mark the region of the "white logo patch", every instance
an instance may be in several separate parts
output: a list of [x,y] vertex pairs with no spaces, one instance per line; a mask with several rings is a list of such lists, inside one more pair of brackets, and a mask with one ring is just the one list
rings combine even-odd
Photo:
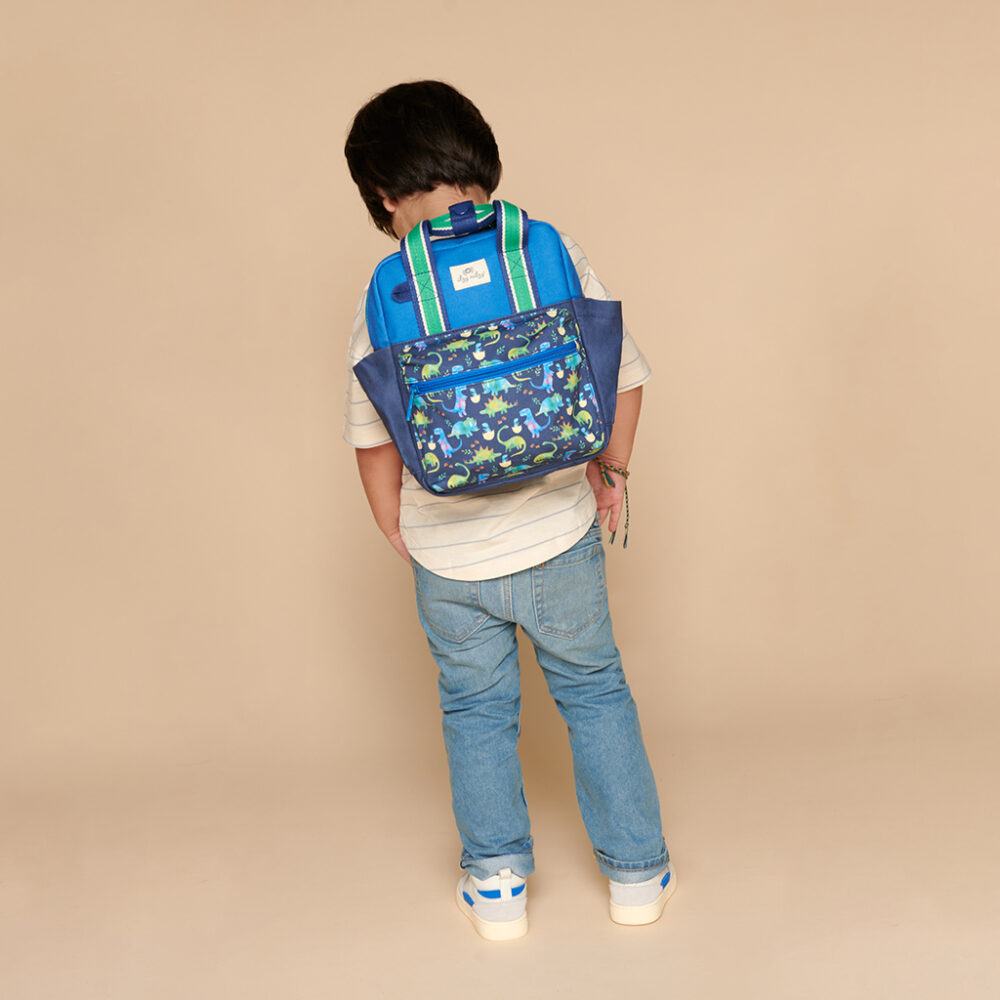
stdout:
[[480,259],[469,263],[451,266],[450,270],[454,289],[459,290],[489,283],[491,280],[486,259]]

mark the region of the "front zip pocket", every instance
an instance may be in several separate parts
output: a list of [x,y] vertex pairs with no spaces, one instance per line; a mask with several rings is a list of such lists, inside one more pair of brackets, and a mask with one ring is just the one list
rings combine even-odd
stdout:
[[527,368],[551,363],[579,353],[578,344],[574,341],[568,344],[538,352],[522,360],[481,366],[473,372],[461,371],[454,374],[411,383],[406,419],[410,421],[415,400],[429,395],[440,390],[451,389],[495,381],[522,371]]
[[586,357],[572,311],[564,307],[539,310],[514,318],[459,331],[450,331],[425,341],[397,346],[397,359],[406,394],[407,421],[422,464],[428,488],[444,493],[501,483],[519,475],[582,461],[604,447],[606,434]]

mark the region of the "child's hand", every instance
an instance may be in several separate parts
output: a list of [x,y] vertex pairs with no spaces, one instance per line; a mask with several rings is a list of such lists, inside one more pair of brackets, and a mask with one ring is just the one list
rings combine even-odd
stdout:
[[609,487],[604,479],[596,461],[592,460],[587,465],[587,478],[594,492],[597,505],[597,515],[599,523],[603,524],[606,516],[608,530],[613,534],[617,529],[623,505],[625,492],[625,478],[614,472],[607,473],[615,484]]
[[390,543],[407,563],[410,563],[411,559],[410,555],[402,539],[398,526],[394,531],[387,532],[386,537]]
[[399,453],[394,444],[390,443],[366,449],[355,449],[359,471],[368,501],[377,524],[390,543],[403,559],[410,563],[410,555],[401,537],[399,526],[401,478],[403,465]]

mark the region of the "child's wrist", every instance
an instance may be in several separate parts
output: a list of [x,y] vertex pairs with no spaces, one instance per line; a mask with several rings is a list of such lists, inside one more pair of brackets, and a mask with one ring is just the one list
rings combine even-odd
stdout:
[[[629,473],[624,462],[619,464],[611,460],[609,455],[603,454],[598,456],[595,460],[601,479],[606,486],[613,489],[623,488],[624,492],[625,514],[625,533],[623,541],[623,548],[627,547],[629,515],[628,488],[627,484]],[[610,543],[614,542],[617,527],[611,532]],[[618,476],[621,480],[619,485],[612,476]]]
[[623,461],[606,454],[600,454],[594,459],[605,480],[608,473],[614,473],[620,476],[624,479],[628,479],[629,475],[627,466],[627,462]]

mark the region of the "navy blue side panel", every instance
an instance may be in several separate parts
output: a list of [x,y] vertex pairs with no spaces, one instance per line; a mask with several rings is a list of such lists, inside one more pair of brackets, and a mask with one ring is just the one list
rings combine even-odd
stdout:
[[408,428],[404,403],[401,397],[401,390],[391,349],[387,347],[375,350],[354,366],[355,374],[393,439],[405,464],[418,479],[422,478],[422,469]]
[[617,301],[607,301],[581,297],[573,303],[580,331],[595,379],[598,398],[601,408],[609,427],[613,424],[617,395],[618,372],[620,367],[623,333],[621,303]]

